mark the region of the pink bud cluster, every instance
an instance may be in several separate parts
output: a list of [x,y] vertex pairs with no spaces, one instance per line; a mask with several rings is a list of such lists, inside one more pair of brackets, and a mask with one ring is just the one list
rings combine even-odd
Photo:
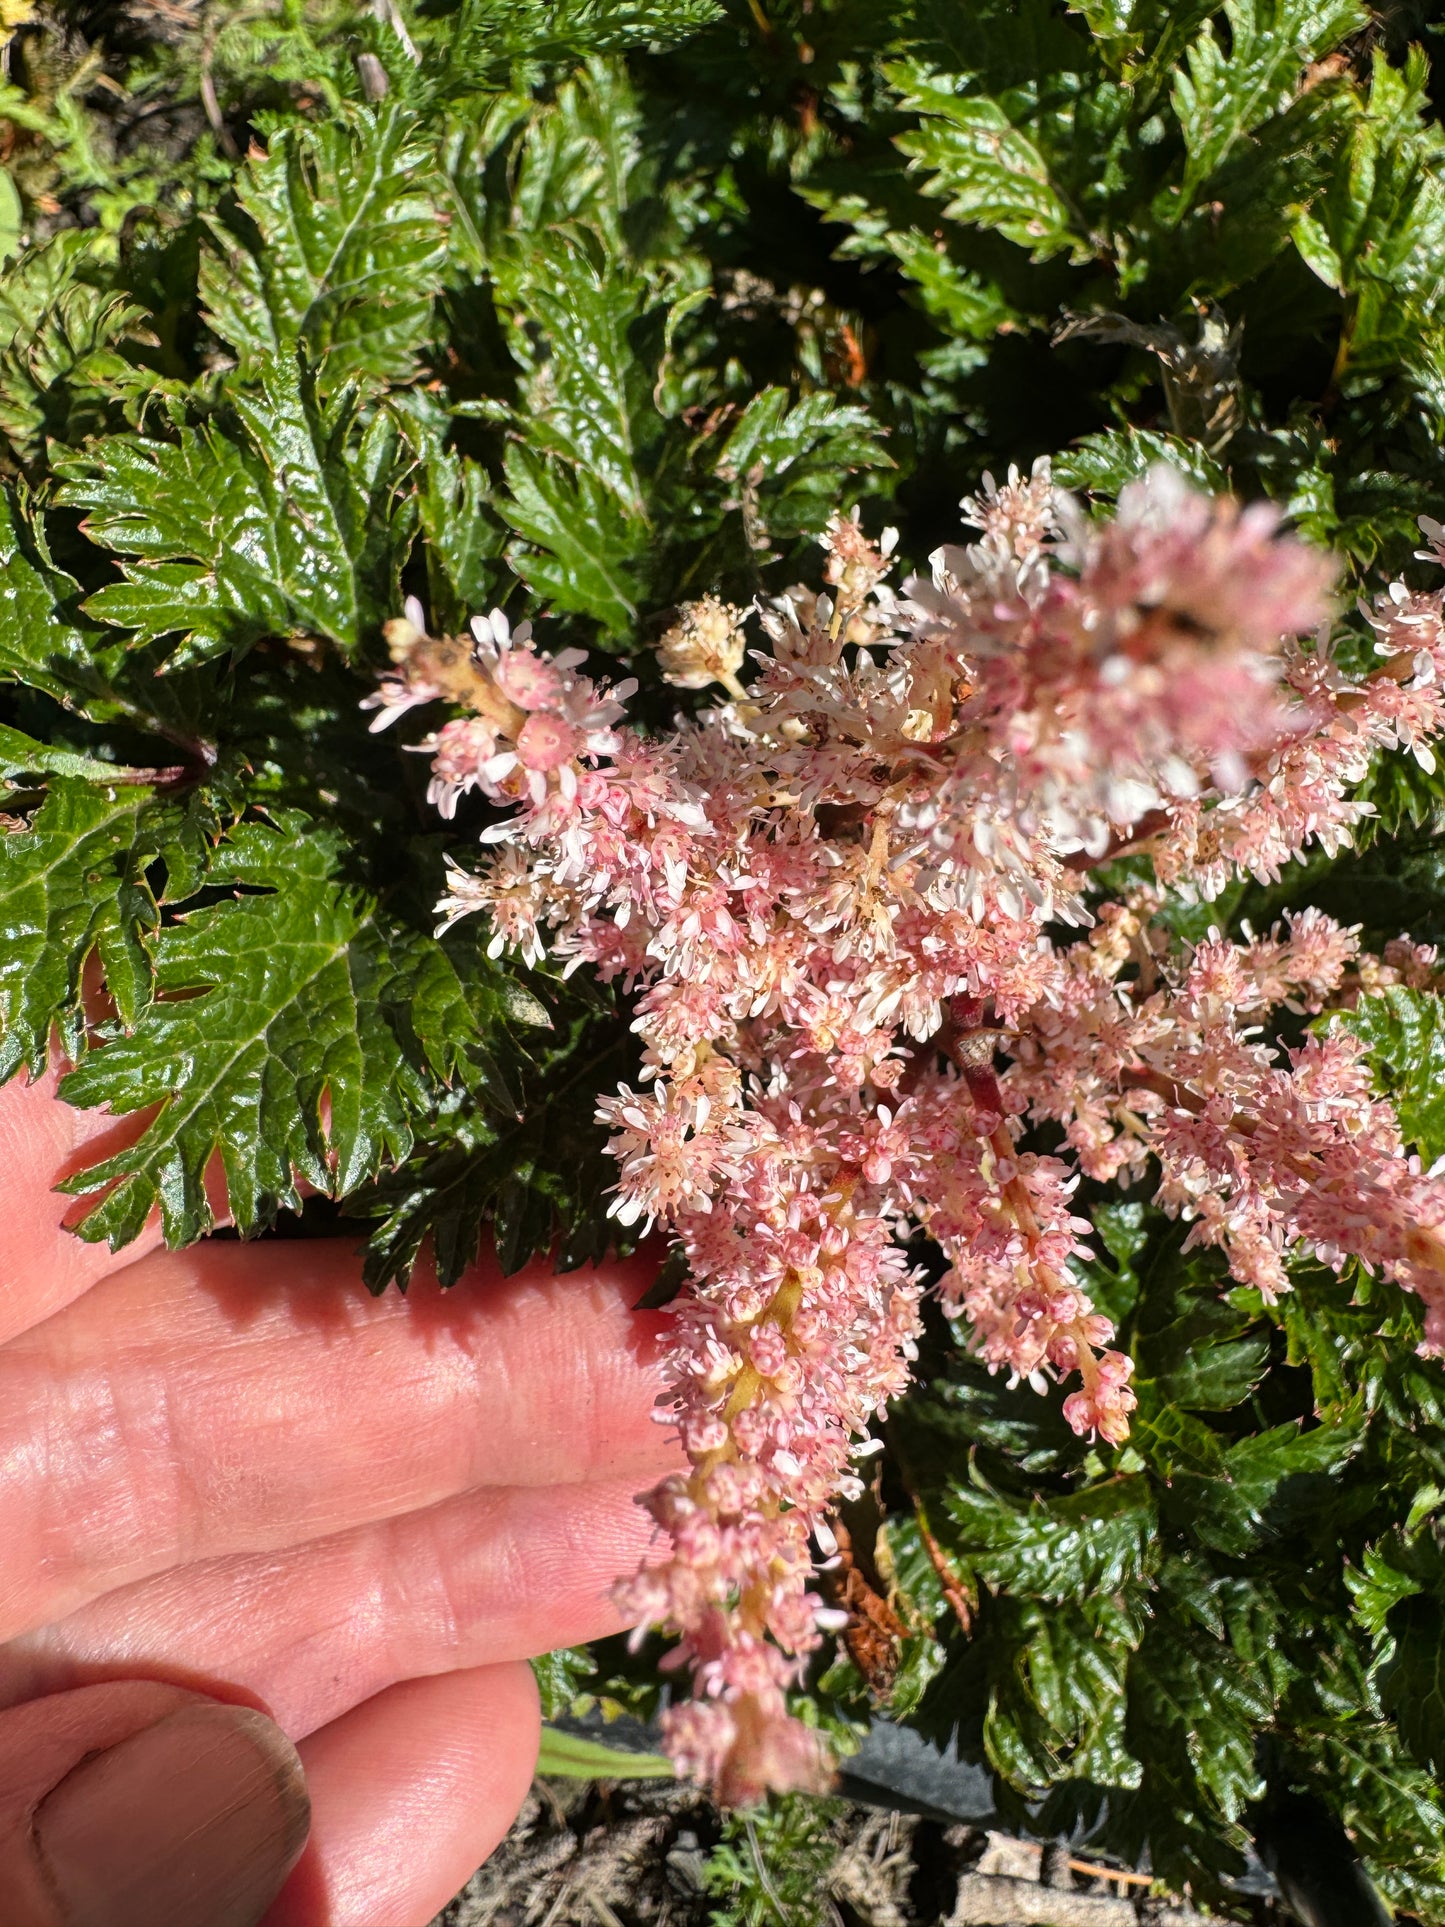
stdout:
[[[1445,1349],[1445,1186],[1409,1157],[1348,1033],[1322,1029],[1284,1056],[1265,1040],[1272,1011],[1320,1012],[1392,979],[1435,985],[1434,957],[1402,943],[1380,961],[1359,955],[1356,934],[1308,912],[1269,937],[1172,944],[1158,915],[1166,886],[1208,897],[1240,870],[1271,878],[1312,840],[1344,844],[1365,808],[1351,793],[1376,748],[1403,745],[1425,761],[1444,722],[1441,599],[1392,588],[1370,612],[1378,666],[1348,677],[1328,641],[1330,566],[1261,508],[1204,499],[1163,469],[1124,492],[1113,522],[1092,524],[1040,467],[963,505],[979,539],[935,554],[931,576],[888,588],[893,532],[873,544],[856,515],[833,517],[823,538],[830,595],[798,589],[758,610],[770,647],[744,686],[737,612],[711,598],[680,612],[660,651],[665,674],[687,688],[714,674],[728,699],[657,741],[619,724],[624,688],[603,694],[492,615],[461,667],[412,610],[391,636],[397,674],[382,687],[380,720],[442,695],[471,711],[427,741],[443,810],[469,787],[521,807],[483,837],[496,847],[480,873],[454,871],[442,914],[485,913],[493,945],[592,969],[634,992],[644,1086],[602,1100],[620,1173],[611,1211],[625,1225],[661,1223],[686,1255],[691,1284],[677,1305],[665,1421],[678,1427],[691,1464],[647,1499],[669,1547],[624,1593],[638,1625],[672,1628],[695,1695],[667,1716],[675,1757],[731,1802],[825,1778],[815,1734],[788,1713],[788,1693],[836,1618],[813,1591],[816,1554],[833,1550],[827,1514],[856,1485],[871,1426],[908,1381],[923,1288],[902,1247],[920,1227],[944,1253],[943,1298],[988,1366],[1032,1381],[1075,1380],[1063,1408],[1075,1430],[1118,1442],[1128,1433],[1130,1368],[1083,1285],[1088,1226],[1072,1202],[1079,1178],[1141,1180],[1247,1283],[1277,1295],[1294,1248],[1377,1266],[1425,1299],[1427,1347]],[[1126,848],[1153,852],[1158,882],[1119,901],[1083,903],[1089,867]],[[1057,1156],[1028,1150],[1027,1127],[1047,1120],[1064,1132]],[[1052,935],[1061,920],[1088,932],[1064,945]]]

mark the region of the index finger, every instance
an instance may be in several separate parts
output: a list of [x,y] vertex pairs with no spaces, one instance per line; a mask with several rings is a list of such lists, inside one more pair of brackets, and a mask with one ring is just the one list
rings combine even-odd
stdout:
[[148,1224],[138,1240],[118,1253],[78,1238],[64,1226],[82,1214],[83,1202],[56,1193],[57,1182],[143,1129],[144,1116],[117,1119],[103,1111],[77,1109],[57,1097],[58,1073],[53,1069],[32,1083],[23,1073],[0,1087],[0,1345],[51,1316],[105,1277],[119,1271],[160,1244],[159,1218]]

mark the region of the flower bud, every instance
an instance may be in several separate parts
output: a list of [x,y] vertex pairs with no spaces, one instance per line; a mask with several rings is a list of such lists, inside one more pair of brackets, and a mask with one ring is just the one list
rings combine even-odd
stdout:
[[658,659],[666,681],[685,689],[702,689],[714,682],[726,683],[735,678],[745,658],[745,641],[742,631],[744,611],[711,594],[697,601],[682,604],[678,618],[657,643]]

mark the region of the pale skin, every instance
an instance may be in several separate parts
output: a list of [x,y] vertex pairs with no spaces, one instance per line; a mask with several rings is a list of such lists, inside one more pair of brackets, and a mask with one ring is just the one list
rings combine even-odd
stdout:
[[446,1295],[425,1278],[375,1301],[362,1289],[354,1240],[209,1244],[167,1254],[155,1233],[118,1255],[75,1239],[61,1222],[76,1206],[52,1187],[125,1125],[60,1104],[52,1080],[0,1088],[0,1919],[50,1927],[24,1879],[25,1833],[34,1804],[81,1755],[157,1719],[191,1692],[265,1710],[299,1747],[313,1806],[310,1840],[264,1927],[423,1927],[502,1838],[524,1798],[536,1757],[540,1719],[528,1656],[620,1630],[609,1589],[647,1554],[652,1525],[635,1497],[677,1464],[677,1446],[653,1418],[662,1316],[632,1310],[653,1276],[638,1260],[556,1278],[544,1264],[504,1281],[493,1261]]

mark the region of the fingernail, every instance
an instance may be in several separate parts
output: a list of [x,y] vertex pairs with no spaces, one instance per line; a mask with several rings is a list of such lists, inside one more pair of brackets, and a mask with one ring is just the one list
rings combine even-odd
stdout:
[[299,1855],[309,1828],[310,1808],[301,1761],[276,1724],[250,1709],[211,1703],[189,1705],[80,1764],[41,1801],[31,1822],[39,1861],[54,1890],[66,1927],[256,1927]]

